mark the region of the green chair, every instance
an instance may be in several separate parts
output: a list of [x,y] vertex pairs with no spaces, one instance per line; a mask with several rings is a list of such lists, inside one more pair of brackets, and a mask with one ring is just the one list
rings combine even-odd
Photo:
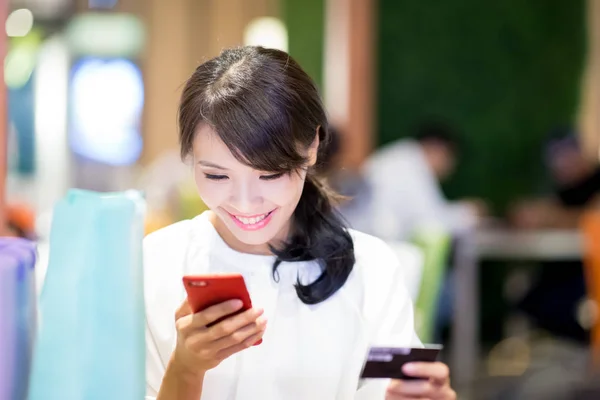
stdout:
[[435,318],[437,311],[438,302],[448,263],[448,257],[450,249],[451,237],[447,232],[439,230],[419,230],[413,236],[411,242],[422,250],[424,259],[423,264],[423,270],[420,288],[415,305],[415,328],[416,332],[423,343],[430,343],[434,338]]

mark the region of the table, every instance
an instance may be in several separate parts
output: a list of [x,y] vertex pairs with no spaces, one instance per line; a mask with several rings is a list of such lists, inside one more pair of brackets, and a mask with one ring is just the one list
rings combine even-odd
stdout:
[[583,256],[584,246],[582,234],[576,230],[544,230],[518,231],[505,228],[486,228],[458,237],[454,263],[455,269],[455,285],[454,308],[455,312],[452,329],[452,348],[451,363],[453,380],[459,385],[470,385],[476,375],[479,357],[479,261],[486,260],[552,261],[580,260]]
[[516,231],[508,229],[487,229],[476,232],[475,239],[476,249],[479,257],[488,260],[555,261],[581,259],[583,252],[583,239],[581,233],[576,230],[550,230],[528,231]]

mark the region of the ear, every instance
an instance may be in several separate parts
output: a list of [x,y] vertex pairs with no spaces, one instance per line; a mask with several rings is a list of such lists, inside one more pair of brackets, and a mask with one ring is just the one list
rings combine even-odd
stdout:
[[309,164],[311,167],[315,165],[317,161],[317,157],[319,145],[320,143],[319,136],[319,132],[321,128],[320,124],[316,129],[315,137],[313,141],[308,150],[308,154]]

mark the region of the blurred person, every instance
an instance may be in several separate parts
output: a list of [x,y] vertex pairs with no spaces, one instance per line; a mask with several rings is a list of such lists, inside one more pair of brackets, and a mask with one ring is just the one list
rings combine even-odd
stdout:
[[[331,193],[319,176],[319,162],[331,135],[326,115],[315,84],[289,55],[278,50],[250,46],[229,50],[199,66],[186,83],[179,108],[181,155],[192,162],[197,190],[210,210],[190,220],[181,221],[148,235],[144,244],[147,337],[147,399],[326,399],[341,398],[364,399],[456,399],[449,382],[449,369],[442,363],[415,363],[405,366],[405,372],[421,380],[359,380],[359,374],[370,344],[380,341],[401,346],[422,346],[414,331],[412,305],[401,281],[400,267],[394,254],[381,240],[346,228],[333,209]],[[234,299],[192,314],[181,281],[184,275],[238,271],[244,275],[256,308],[232,316],[242,305]],[[263,344],[251,346],[264,336]]]
[[511,220],[517,227],[533,229],[548,228],[558,228],[577,229],[581,215],[587,210],[598,206],[600,202],[600,164],[592,161],[587,158],[581,148],[575,131],[561,129],[556,132],[546,146],[545,151],[545,160],[552,179],[553,193],[545,198],[522,201],[515,205],[511,211]]
[[[460,145],[453,128],[448,124],[436,119],[428,119],[419,125],[412,137],[401,139],[391,143],[374,153],[366,162],[361,175],[353,175],[343,182],[344,188],[341,193],[349,196],[350,200],[341,206],[340,211],[352,227],[359,229],[390,242],[409,242],[419,230],[429,230],[442,231],[454,237],[467,233],[476,227],[480,219],[486,212],[485,202],[477,200],[470,200],[451,202],[446,199],[441,188],[441,183],[452,175],[460,155]],[[434,336],[439,340],[443,329],[449,322],[452,316],[453,276],[450,270],[445,278],[439,298]],[[451,255],[446,262],[450,265]]]
[[446,199],[441,188],[441,183],[453,173],[459,156],[459,143],[452,128],[447,124],[432,120],[421,124],[412,138],[401,139],[386,146],[375,153],[366,162],[364,172],[371,194],[370,209],[373,224],[368,232],[382,238],[392,240],[407,240],[419,229],[441,229],[451,234],[465,233],[476,226],[481,215],[485,214],[485,206],[483,202],[474,200],[451,202]]
[[[575,133],[571,130],[560,129],[549,141],[544,150],[546,163],[553,180],[554,192],[550,196],[537,200],[521,202],[511,212],[511,220],[516,227],[527,229],[579,229],[579,220],[584,212],[597,206],[600,194],[600,165],[587,159],[581,149]],[[539,277],[531,290],[519,304],[520,308],[526,312],[540,328],[560,337],[585,343],[589,342],[589,333],[577,320],[578,309],[586,298],[586,284],[582,261],[543,262]]]

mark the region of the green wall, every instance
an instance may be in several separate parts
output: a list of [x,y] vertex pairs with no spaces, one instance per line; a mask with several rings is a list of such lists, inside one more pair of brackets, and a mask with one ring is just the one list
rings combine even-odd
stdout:
[[502,209],[514,196],[532,193],[543,177],[539,147],[550,128],[572,122],[575,117],[585,50],[585,0],[506,0],[495,2],[476,0],[380,0],[379,21],[379,61],[378,108],[379,139],[382,144],[406,135],[417,121],[430,115],[438,115],[449,119],[460,129],[467,148],[461,167],[447,189],[450,196],[481,196],[491,199],[497,209]]
[[[572,123],[575,117],[585,53],[585,0],[506,0],[499,2],[483,2],[479,0],[379,0],[378,49],[378,109],[379,143],[383,144],[409,134],[413,126],[424,117],[437,115],[447,118],[459,128],[467,148],[459,169],[447,188],[450,197],[479,196],[489,198],[499,211],[516,196],[531,194],[540,188],[544,178],[540,148],[548,130],[556,126]],[[290,52],[322,88],[324,20],[325,0],[282,0],[282,14],[288,28]]]
[[299,62],[304,69],[315,81],[320,88],[322,88],[324,34],[325,0],[281,0],[283,18],[288,30],[289,44],[289,52],[291,56]]

